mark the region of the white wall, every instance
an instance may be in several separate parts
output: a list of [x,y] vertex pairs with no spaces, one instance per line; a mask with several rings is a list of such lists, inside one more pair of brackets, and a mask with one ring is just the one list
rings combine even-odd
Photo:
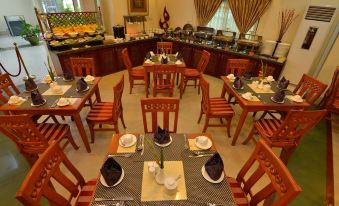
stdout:
[[5,21],[3,16],[8,15],[24,15],[26,22],[36,25],[37,24],[37,20],[35,14],[32,0],[1,0],[0,3],[0,33],[8,31],[8,28]]

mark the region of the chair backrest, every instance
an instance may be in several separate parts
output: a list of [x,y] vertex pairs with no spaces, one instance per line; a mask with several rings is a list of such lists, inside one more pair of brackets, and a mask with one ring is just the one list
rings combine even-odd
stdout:
[[94,58],[87,58],[71,57],[70,60],[70,62],[72,70],[74,76],[84,76],[89,75],[96,76],[96,69],[95,62]]
[[16,95],[20,93],[16,86],[14,84],[10,77],[10,76],[6,73],[0,75],[0,101],[1,101],[0,105],[8,102],[10,96]]
[[133,67],[133,66],[128,53],[128,49],[126,48],[125,47],[122,51],[122,57],[125,68],[130,72]]
[[[49,148],[44,152],[33,166],[25,178],[19,189],[16,194],[16,198],[25,205],[34,206],[39,206],[42,197],[46,198],[49,201],[50,205],[58,205],[71,206],[71,200],[77,197],[80,191],[79,186],[80,188],[85,185],[85,181],[83,177],[80,173],[69,160],[63,152],[57,142],[51,144]],[[65,197],[58,193],[54,188],[51,180],[55,180],[70,193],[70,197]],[[74,178],[70,179],[69,176],[70,173]],[[61,164],[63,166],[61,171],[60,167]],[[67,172],[67,176],[65,175]]]
[[153,84],[154,88],[159,89],[167,89],[174,88],[175,84],[175,79],[176,75],[177,67],[176,65],[155,65],[154,68],[155,66],[153,73]]
[[201,108],[204,113],[207,114],[210,112],[210,104],[209,100],[210,102],[209,95],[209,84],[203,77],[202,75],[200,78],[200,85],[202,93],[202,95]]
[[[150,133],[154,132],[159,124],[158,123],[158,113],[162,113],[163,119],[163,123],[162,127],[167,129],[172,133],[176,133],[177,129],[178,118],[179,106],[179,98],[161,97],[156,97],[154,98],[145,98],[141,99],[141,105],[143,120],[144,128],[144,132],[146,133]],[[147,123],[147,114],[149,113],[151,114],[152,124],[151,130],[152,131],[148,130]],[[172,131],[169,124],[170,114],[170,113],[174,114],[174,123]]]
[[[301,189],[295,181],[285,165],[275,154],[272,150],[263,140],[259,140],[256,145],[255,149],[247,161],[238,174],[236,179],[241,185],[245,194],[250,196],[250,205],[255,206],[259,203],[270,197],[272,194],[276,193],[277,197],[274,202],[269,205],[274,206],[285,206],[295,198],[301,191]],[[257,192],[255,194],[252,190],[253,185],[260,181],[263,176],[268,176],[270,181],[267,185]],[[255,171],[252,173],[248,172],[250,171]],[[251,168],[256,170],[250,170]]]
[[249,69],[250,61],[247,59],[229,59],[227,60],[226,69],[226,74],[234,74],[236,76],[241,76]]
[[210,57],[210,53],[204,50],[203,49],[200,60],[199,61],[197,66],[197,70],[201,73],[205,73],[204,72],[209,62]]
[[[339,101],[339,66],[338,66],[335,71],[333,76],[331,84],[325,94],[320,104],[320,106],[329,110],[331,110],[332,113],[333,111],[339,109],[333,104],[337,101]],[[338,113],[339,111],[335,111]]]
[[310,104],[314,104],[314,103],[322,94],[325,90],[327,86],[328,85],[324,84],[316,79],[304,73],[301,79],[296,87],[293,92],[303,97],[306,92],[306,96],[305,100]]
[[49,145],[46,139],[40,132],[37,128],[33,121],[29,116],[25,115],[0,115],[0,131],[2,132],[16,143],[20,151],[29,154],[36,154],[41,153],[45,151]]
[[122,104],[122,96],[124,88],[124,75],[122,75],[122,77],[120,81],[113,87],[114,96],[113,105],[113,109],[112,114],[113,120],[117,121],[120,116],[120,115],[123,111]]
[[327,110],[308,111],[296,110],[291,110],[287,115],[285,119],[279,128],[275,132],[272,136],[269,141],[271,146],[282,147],[295,147],[300,141],[303,136],[311,129],[318,124],[321,119],[327,114]]
[[163,51],[167,54],[172,54],[173,44],[172,42],[157,42],[157,54],[161,54]]

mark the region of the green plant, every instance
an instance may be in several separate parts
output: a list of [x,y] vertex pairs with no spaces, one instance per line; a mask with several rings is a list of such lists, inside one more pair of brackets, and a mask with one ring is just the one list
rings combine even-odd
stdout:
[[47,63],[44,63],[47,68],[49,75],[50,76],[52,81],[55,81],[55,78],[54,73],[51,67],[49,58],[47,55],[47,59],[48,65],[45,64]]
[[156,162],[162,170],[164,167],[164,156],[163,149],[164,148],[160,147],[160,156],[156,153],[156,149],[154,145],[154,141],[153,143],[150,139],[146,138],[145,139],[151,150],[150,150],[155,158],[156,158]]
[[24,39],[28,39],[26,38],[33,36],[37,36],[39,34],[40,30],[40,29],[38,25],[34,26],[30,24],[25,22],[26,21],[22,21],[22,30],[20,34],[20,36],[24,38]]

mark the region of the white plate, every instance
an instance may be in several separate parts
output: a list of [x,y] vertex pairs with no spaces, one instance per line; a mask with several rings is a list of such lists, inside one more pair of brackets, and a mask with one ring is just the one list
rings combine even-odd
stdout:
[[281,102],[279,102],[273,99],[275,98],[272,97],[270,98],[271,100],[272,101],[279,104],[283,104],[285,101],[284,100]]
[[[122,136],[121,136],[119,140],[119,144],[121,147],[125,147],[125,148],[133,146],[137,141],[137,139],[135,135],[131,134],[126,134]],[[132,142],[128,144],[123,144],[122,142],[122,138],[127,135],[131,135],[132,137]]]
[[198,137],[201,137],[199,136],[195,138],[195,147],[196,145],[199,149],[206,150],[210,149],[212,145],[212,141],[207,137],[206,137],[208,140],[207,144],[204,146],[200,144],[199,143],[197,140]]
[[245,99],[249,101],[250,101],[254,98],[253,97],[252,95],[251,98],[249,98],[245,96],[243,95],[245,94],[240,95]]
[[168,143],[164,144],[160,144],[154,141],[154,143],[158,146],[162,147],[166,147],[170,145],[172,142],[172,138],[170,135],[170,141]]
[[239,89],[234,87],[234,85],[232,85],[233,88],[237,90],[241,90],[244,89],[244,86],[243,86],[240,88]]
[[101,174],[100,177],[100,181],[103,186],[108,187],[114,187],[118,185],[120,183],[121,183],[124,177],[124,171],[122,168],[122,172],[120,177],[118,181],[112,186],[108,186],[103,176]]
[[75,90],[80,93],[88,91],[90,88],[88,85],[86,89],[82,91],[78,91],[78,89]]
[[219,183],[223,181],[224,177],[224,173],[223,171],[219,179],[215,181],[212,179],[210,177],[207,172],[205,168],[205,166],[204,164],[201,170],[203,176],[208,182],[215,183]]
[[46,104],[47,101],[44,99],[44,102],[38,105],[34,105],[32,101],[31,105],[33,107],[38,107],[43,105]]
[[70,82],[74,80],[74,78],[72,79],[67,79],[63,78],[63,81],[66,82]]

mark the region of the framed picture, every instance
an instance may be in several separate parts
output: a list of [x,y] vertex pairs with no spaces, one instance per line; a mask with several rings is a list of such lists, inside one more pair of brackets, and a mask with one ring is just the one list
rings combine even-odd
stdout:
[[148,0],[127,0],[128,2],[128,11],[129,15],[145,15],[145,16],[149,14],[148,7]]

